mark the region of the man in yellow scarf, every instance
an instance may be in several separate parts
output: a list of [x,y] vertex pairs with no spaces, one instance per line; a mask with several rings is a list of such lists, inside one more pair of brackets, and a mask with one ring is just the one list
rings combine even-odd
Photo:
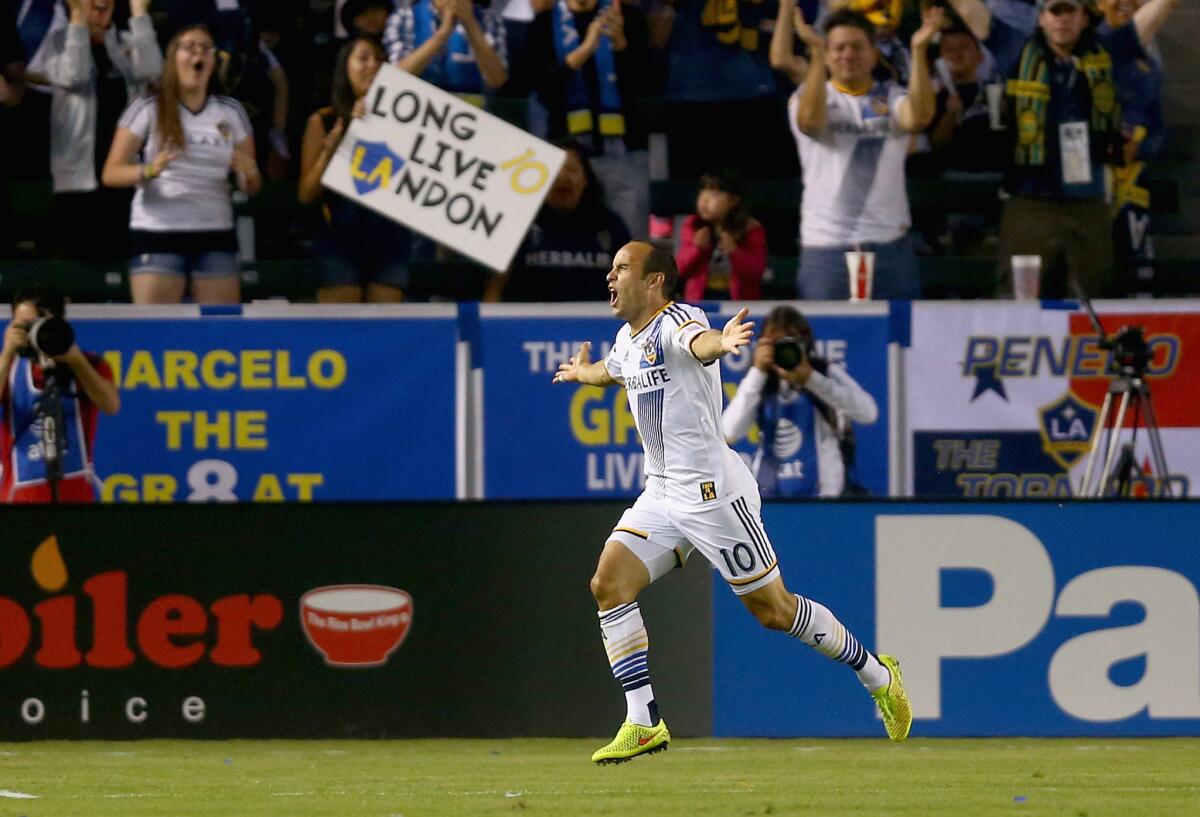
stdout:
[[1129,61],[1144,58],[1143,46],[1162,26],[1179,0],[1149,0],[1126,26],[1097,32],[1095,15],[1087,0],[1038,0],[1038,29],[1025,43],[1016,65],[1008,72],[1006,125],[1011,145],[1007,158],[1006,188],[1011,195],[1002,215],[998,259],[1001,297],[1011,293],[1011,257],[1021,254],[1041,257],[1041,297],[1064,297],[1072,292],[1072,282],[1090,296],[1110,295],[1113,278],[1113,247],[1110,212],[1105,201],[1107,173],[1123,164],[1120,126],[1121,116],[1113,74]]

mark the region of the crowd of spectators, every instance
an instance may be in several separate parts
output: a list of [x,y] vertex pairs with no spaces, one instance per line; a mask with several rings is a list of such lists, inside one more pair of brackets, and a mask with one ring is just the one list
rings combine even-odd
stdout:
[[[0,0],[0,128],[13,137],[0,165],[0,258],[19,254],[125,264],[135,302],[239,300],[239,260],[253,255],[236,226],[241,201],[266,182],[295,186],[297,232],[318,263],[321,301],[395,301],[406,297],[412,264],[454,254],[320,187],[322,173],[380,64],[387,61],[482,107],[504,98],[520,102],[528,130],[567,147],[568,160],[507,274],[483,276],[477,298],[517,300],[552,291],[562,300],[596,298],[610,254],[629,236],[649,235],[676,250],[686,298],[761,298],[769,246],[801,259],[795,272],[776,270],[801,298],[846,298],[845,251],[875,252],[875,298],[920,297],[919,253],[943,251],[942,234],[989,229],[976,215],[947,213],[942,222],[913,231],[905,175],[990,174],[1006,195],[995,250],[1000,296],[1011,294],[1009,259],[1014,255],[1041,255],[1044,294],[1062,294],[1076,284],[1092,295],[1115,294],[1115,267],[1150,254],[1144,169],[1163,144],[1162,65],[1153,41],[1178,0],[955,0],[176,0]],[[650,213],[651,129],[642,100],[660,98],[668,178],[700,186],[695,214],[665,220]],[[16,248],[9,230],[9,179],[52,179],[53,218],[37,246]],[[797,241],[748,212],[748,183],[800,176],[804,181]]]

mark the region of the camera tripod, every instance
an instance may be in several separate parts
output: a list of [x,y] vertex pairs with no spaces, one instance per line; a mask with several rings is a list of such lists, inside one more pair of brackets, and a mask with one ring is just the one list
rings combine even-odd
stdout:
[[[1099,497],[1110,496],[1128,497],[1134,484],[1140,482],[1148,486],[1153,496],[1172,496],[1164,451],[1149,388],[1142,376],[1119,376],[1113,378],[1103,402],[1093,435],[1079,495]],[[1140,418],[1145,426],[1157,479],[1147,478],[1136,461],[1134,450]],[[1128,409],[1133,404],[1133,422],[1130,440],[1121,445],[1121,435]],[[1101,451],[1104,451],[1104,459],[1094,489],[1091,485],[1096,462]],[[1117,394],[1121,396],[1111,428],[1107,426]]]
[[[1099,346],[1110,351],[1110,372],[1113,376],[1096,422],[1089,448],[1087,463],[1079,493],[1083,497],[1130,497],[1135,484],[1144,484],[1152,497],[1172,497],[1166,459],[1149,386],[1146,381],[1146,369],[1151,357],[1142,326],[1123,327],[1111,337],[1105,334],[1098,318],[1087,298],[1080,298],[1100,338]],[[1135,447],[1139,424],[1145,425],[1155,474],[1147,477],[1136,461]],[[1130,405],[1133,409],[1130,440],[1122,444],[1121,436]],[[1098,473],[1094,468],[1103,450],[1103,464]],[[1094,473],[1098,478],[1093,489],[1092,484]],[[1111,415],[1117,403],[1115,418]]]

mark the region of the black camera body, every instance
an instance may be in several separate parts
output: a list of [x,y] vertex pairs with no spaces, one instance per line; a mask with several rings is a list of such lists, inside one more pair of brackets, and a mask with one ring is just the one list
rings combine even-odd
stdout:
[[1110,350],[1110,374],[1131,377],[1144,377],[1146,369],[1152,358],[1152,353],[1145,338],[1143,326],[1123,326],[1112,337],[1102,340],[1100,347]]
[[806,347],[797,337],[785,336],[774,341],[774,361],[780,368],[790,371],[798,367],[807,357]]
[[19,352],[23,356],[36,359],[40,356],[55,357],[66,353],[76,341],[73,329],[65,319],[57,316],[47,316],[24,326],[28,334],[29,344]]

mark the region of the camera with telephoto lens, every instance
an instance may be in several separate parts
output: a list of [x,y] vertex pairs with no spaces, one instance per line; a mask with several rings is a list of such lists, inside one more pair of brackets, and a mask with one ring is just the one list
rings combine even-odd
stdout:
[[789,336],[777,339],[774,343],[774,361],[780,368],[790,371],[799,366],[806,358],[805,347],[798,338]]
[[23,325],[28,334],[29,344],[20,351],[21,356],[32,358],[43,356],[52,358],[63,354],[69,350],[75,341],[74,330],[64,318],[53,316],[43,317],[32,323]]

